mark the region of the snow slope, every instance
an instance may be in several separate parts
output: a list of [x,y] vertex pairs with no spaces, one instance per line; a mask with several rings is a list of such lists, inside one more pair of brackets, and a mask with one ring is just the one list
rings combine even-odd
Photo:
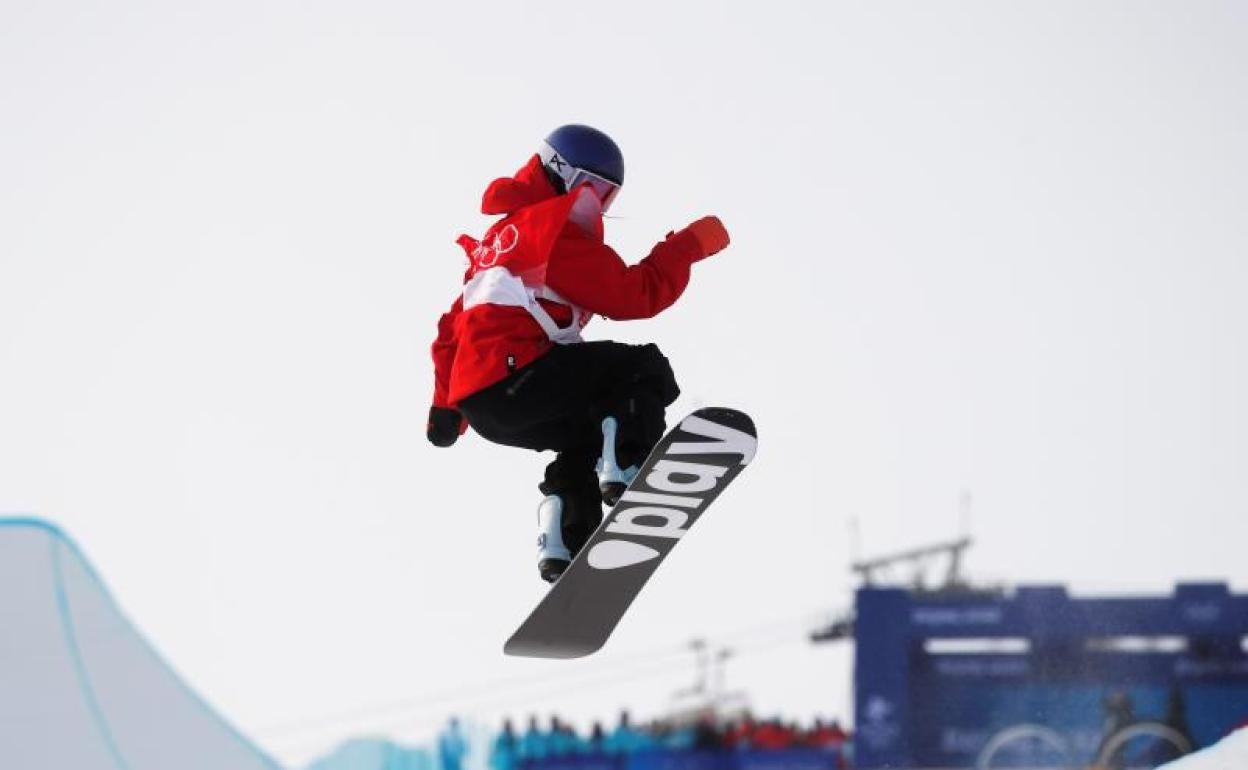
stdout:
[[222,770],[278,770],[278,765],[240,735],[189,689],[125,618],[77,547],[58,528],[41,520],[0,518],[0,678],[0,767],[28,770]]
[[1159,770],[1248,770],[1248,728],[1241,728],[1223,739],[1214,745],[1162,766]]

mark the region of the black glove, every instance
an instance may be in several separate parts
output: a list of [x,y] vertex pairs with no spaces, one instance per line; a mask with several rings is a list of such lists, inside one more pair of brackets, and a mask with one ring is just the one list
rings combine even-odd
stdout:
[[452,408],[434,406],[430,408],[427,426],[427,438],[434,445],[440,447],[449,447],[454,444],[465,428],[463,416],[458,411]]

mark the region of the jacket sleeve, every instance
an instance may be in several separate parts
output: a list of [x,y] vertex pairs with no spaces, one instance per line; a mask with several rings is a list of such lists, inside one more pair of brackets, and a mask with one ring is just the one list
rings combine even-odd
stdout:
[[570,302],[592,313],[614,320],[649,319],[671,306],[685,290],[689,280],[691,264],[703,255],[695,236],[685,230],[671,235],[656,245],[646,257],[635,265],[627,265],[615,251],[603,243],[585,236],[575,225],[570,225],[554,247],[548,264],[546,284]]
[[455,328],[457,319],[462,310],[462,295],[454,303],[448,312],[442,315],[438,323],[437,336],[431,347],[435,379],[432,405],[436,407],[452,407],[448,400],[451,371],[457,348],[457,342]]

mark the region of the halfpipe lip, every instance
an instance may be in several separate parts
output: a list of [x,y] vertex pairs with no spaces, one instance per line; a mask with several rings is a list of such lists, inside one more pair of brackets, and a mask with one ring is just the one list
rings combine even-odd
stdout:
[[[185,681],[179,673],[144,635],[118,603],[83,550],[64,529],[52,521],[37,516],[25,515],[0,515],[0,529],[30,529],[39,530],[48,535],[52,545],[65,548],[78,562],[95,585],[108,605],[124,623],[125,627],[151,656],[154,662],[166,672],[181,692],[207,716],[243,747],[254,754],[272,770],[285,769],[232,725]],[[100,713],[90,684],[89,675],[81,661],[81,656],[68,612],[69,599],[65,593],[61,578],[60,554],[54,549],[52,563],[55,574],[53,578],[63,635],[78,674],[84,697],[92,711],[110,747],[123,768],[129,767],[124,761],[124,754],[114,745],[105,715]]]

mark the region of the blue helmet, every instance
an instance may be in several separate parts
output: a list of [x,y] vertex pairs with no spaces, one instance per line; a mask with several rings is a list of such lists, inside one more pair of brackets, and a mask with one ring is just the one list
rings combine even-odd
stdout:
[[624,180],[624,166],[622,153],[614,141],[603,132],[585,125],[571,124],[559,127],[548,135],[538,152],[543,165],[551,175],[562,182],[563,192],[568,192],[588,183],[602,202],[604,211],[608,208]]

